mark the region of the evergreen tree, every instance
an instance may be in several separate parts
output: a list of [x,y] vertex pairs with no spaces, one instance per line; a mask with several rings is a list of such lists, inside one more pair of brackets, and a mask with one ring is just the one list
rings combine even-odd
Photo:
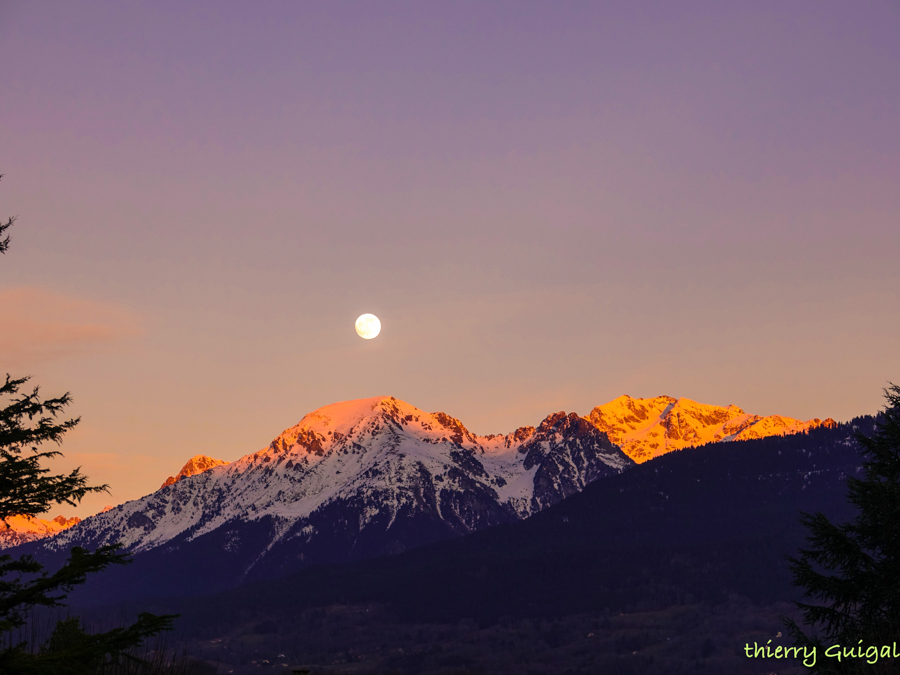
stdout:
[[[25,625],[27,613],[34,607],[60,607],[73,586],[84,583],[88,574],[102,570],[110,565],[128,563],[127,555],[119,553],[120,545],[108,545],[91,552],[78,547],[73,548],[66,563],[53,574],[48,574],[32,556],[0,555],[0,675],[55,674],[85,675],[104,672],[123,658],[130,658],[127,652],[148,638],[170,628],[174,617],[141,613],[133,626],[96,634],[85,633],[78,618],[69,618],[58,622],[48,641],[41,646],[15,642],[15,630]],[[58,450],[42,451],[38,448],[49,441],[59,445],[64,434],[78,424],[79,419],[57,421],[57,417],[71,401],[70,394],[41,401],[37,386],[29,393],[20,393],[20,388],[29,378],[13,379],[7,374],[0,391],[0,519],[7,528],[6,519],[14,515],[34,516],[48,511],[54,503],[77,504],[88,493],[107,490],[107,486],[89,486],[79,468],[67,474],[55,475],[41,465],[42,461],[61,455]],[[0,238],[15,220],[11,218],[0,224]],[[7,252],[9,235],[0,239],[0,253]]]
[[67,503],[73,506],[88,493],[107,490],[107,486],[88,487],[86,477],[77,469],[66,475],[47,476],[49,469],[41,467],[41,461],[62,455],[59,451],[38,452],[38,445],[50,441],[59,444],[63,434],[76,426],[81,419],[69,419],[57,424],[54,419],[72,399],[68,393],[58,398],[41,401],[37,386],[31,393],[14,397],[29,378],[13,379],[7,373],[5,384],[0,385],[0,397],[13,399],[0,412],[0,501],[0,520],[15,515],[31,516],[46,512],[52,503]]
[[[856,434],[865,458],[862,478],[848,477],[848,501],[857,508],[856,519],[844,524],[833,524],[823,513],[802,514],[801,519],[808,530],[808,548],[800,550],[798,558],[789,557],[794,585],[804,589],[804,596],[816,604],[796,602],[808,627],[818,631],[818,635],[807,635],[794,621],[785,621],[797,645],[817,645],[821,656],[823,648],[836,644],[855,648],[861,639],[864,647],[900,643],[900,386],[891,384],[884,392],[887,403],[871,437]],[[900,672],[900,664],[882,662],[874,668],[857,660],[850,662],[819,658],[814,672],[855,672],[860,668],[869,668],[865,672]]]

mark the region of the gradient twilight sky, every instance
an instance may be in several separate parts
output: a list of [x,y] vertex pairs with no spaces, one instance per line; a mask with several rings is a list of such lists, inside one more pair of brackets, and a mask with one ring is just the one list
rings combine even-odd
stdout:
[[[629,2],[32,2],[0,1],[0,172],[0,216],[18,215],[10,250],[0,261],[0,371],[31,375],[47,396],[71,390],[83,422],[64,442],[65,460],[113,490],[60,513],[83,515],[154,490],[195,453],[231,460],[261,448],[308,412],[335,401],[386,394],[458,417],[475,433],[507,432],[559,410],[582,413],[617,396],[673,395],[764,414],[845,419],[881,408],[881,388],[900,372],[900,2]],[[364,311],[379,315],[384,331],[372,342],[357,338],[352,323]]]

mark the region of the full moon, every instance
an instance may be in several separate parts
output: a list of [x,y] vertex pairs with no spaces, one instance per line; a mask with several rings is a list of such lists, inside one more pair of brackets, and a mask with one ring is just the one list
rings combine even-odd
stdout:
[[356,320],[355,329],[359,336],[365,339],[373,339],[380,333],[381,327],[381,322],[374,314],[363,314]]

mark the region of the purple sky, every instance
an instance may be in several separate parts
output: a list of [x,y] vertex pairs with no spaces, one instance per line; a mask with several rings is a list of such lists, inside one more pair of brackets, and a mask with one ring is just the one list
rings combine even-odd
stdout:
[[[774,2],[371,3],[223,2],[1,2],[0,216],[19,215],[10,250],[0,261],[0,371],[32,375],[48,396],[71,390],[84,423],[63,444],[67,462],[112,485],[112,495],[87,499],[79,514],[148,493],[198,452],[229,460],[259,449],[309,411],[335,401],[386,394],[461,418],[476,433],[507,432],[561,409],[582,413],[621,394],[681,396],[758,413],[842,419],[878,410],[885,382],[900,378],[900,3],[781,0]],[[384,332],[374,341],[359,340],[352,323],[364,311],[380,316]]]

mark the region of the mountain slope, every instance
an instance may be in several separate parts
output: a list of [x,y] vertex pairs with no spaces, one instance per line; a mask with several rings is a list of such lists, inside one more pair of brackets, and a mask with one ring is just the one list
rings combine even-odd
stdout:
[[597,478],[620,473],[634,464],[601,431],[576,414],[557,413],[546,418],[537,429],[525,426],[510,434],[480,437],[469,432],[461,422],[443,413],[427,413],[389,396],[328,405],[305,416],[299,424],[283,432],[263,450],[173,483],[150,495],[84,520],[79,526],[45,542],[43,550],[63,552],[74,545],[89,547],[120,541],[148,567],[135,593],[161,590],[159,584],[174,593],[194,593],[231,585],[249,578],[265,578],[319,562],[347,560],[389,553],[522,518],[576,493]]
[[724,407],[698,403],[689,399],[664,396],[646,399],[624,395],[592,410],[587,417],[598,429],[606,433],[612,442],[618,445],[634,462],[641,463],[670,452],[714,442],[751,439],[800,433],[820,426],[833,427],[836,423],[833,419],[800,421],[792,418],[775,415],[767,416],[752,415],[733,405]]

